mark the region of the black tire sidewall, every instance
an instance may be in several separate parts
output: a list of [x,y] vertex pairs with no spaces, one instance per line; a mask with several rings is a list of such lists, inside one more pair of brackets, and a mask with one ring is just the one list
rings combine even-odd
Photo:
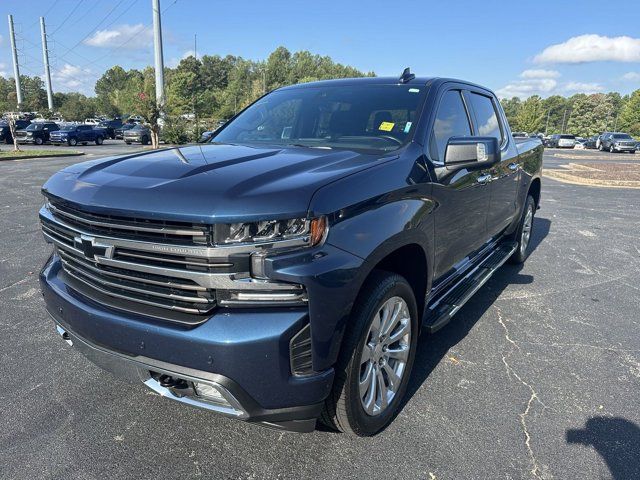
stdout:
[[36,139],[34,141],[35,144],[38,145],[42,145],[44,143],[42,138],[38,137],[36,137]]
[[72,138],[68,140],[68,145],[71,146],[76,146],[77,144],[77,140],[74,138]]
[[519,225],[517,230],[515,239],[517,242],[517,249],[511,257],[510,259],[510,263],[523,263],[528,257],[530,252],[531,238],[530,236],[528,245],[524,252],[521,251],[521,244],[525,218],[528,209],[531,208],[533,217],[532,220],[532,224],[531,235],[533,234],[533,223],[535,220],[535,216],[536,206],[535,201],[531,195],[528,195],[522,213]]
[[[412,289],[403,277],[393,274],[387,274],[387,276],[378,286],[383,288],[375,288],[374,293],[378,298],[373,302],[363,297],[364,307],[357,314],[358,318],[353,318],[354,333],[359,339],[346,370],[347,375],[345,385],[345,404],[350,427],[356,434],[366,436],[372,435],[384,428],[394,419],[398,412],[406,390],[415,357],[416,346],[419,331],[418,326],[418,317],[416,301]],[[384,412],[376,416],[370,416],[365,412],[360,400],[359,393],[360,360],[368,332],[374,315],[387,299],[398,296],[404,299],[410,311],[412,327],[409,356],[401,385],[391,403]]]

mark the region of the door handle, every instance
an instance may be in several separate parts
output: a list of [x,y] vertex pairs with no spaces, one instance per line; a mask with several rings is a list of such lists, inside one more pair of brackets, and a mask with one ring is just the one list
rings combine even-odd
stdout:
[[477,179],[477,183],[483,185],[485,185],[491,182],[492,179],[492,175],[490,174],[486,174],[479,176]]
[[509,164],[508,167],[510,170],[514,171],[518,170],[519,166],[518,164],[514,162]]

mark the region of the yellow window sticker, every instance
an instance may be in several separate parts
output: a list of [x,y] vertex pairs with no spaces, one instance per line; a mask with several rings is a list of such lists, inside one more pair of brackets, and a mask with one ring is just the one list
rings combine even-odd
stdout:
[[393,128],[395,124],[392,122],[388,122],[384,121],[386,122],[382,122],[379,127],[379,130],[384,131],[392,131]]

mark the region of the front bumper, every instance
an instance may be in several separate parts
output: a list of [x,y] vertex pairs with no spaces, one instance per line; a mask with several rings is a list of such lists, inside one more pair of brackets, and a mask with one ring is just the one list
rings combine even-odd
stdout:
[[[119,312],[95,303],[64,284],[58,276],[61,269],[59,259],[54,255],[41,271],[40,282],[47,309],[67,338],[93,362],[121,377],[145,384],[166,397],[180,402],[213,410],[224,415],[287,430],[310,431],[332,386],[334,371],[330,368],[307,377],[295,377],[290,374],[289,341],[309,322],[307,309],[284,308],[228,310],[220,309],[207,321],[193,328],[150,321],[135,314]],[[213,385],[220,388],[232,409],[223,408],[163,387],[157,379],[158,375],[170,375],[176,379]]]
[[615,145],[614,143],[613,149],[617,151],[634,151],[636,150],[636,146],[634,145]]

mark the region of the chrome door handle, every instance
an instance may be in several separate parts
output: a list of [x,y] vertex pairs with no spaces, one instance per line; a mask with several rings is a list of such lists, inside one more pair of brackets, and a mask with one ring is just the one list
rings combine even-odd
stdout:
[[479,176],[477,179],[477,183],[483,185],[485,185],[491,182],[492,179],[492,175],[490,174],[486,174]]
[[508,168],[513,171],[514,171],[518,170],[519,166],[517,163],[510,163],[508,166]]

